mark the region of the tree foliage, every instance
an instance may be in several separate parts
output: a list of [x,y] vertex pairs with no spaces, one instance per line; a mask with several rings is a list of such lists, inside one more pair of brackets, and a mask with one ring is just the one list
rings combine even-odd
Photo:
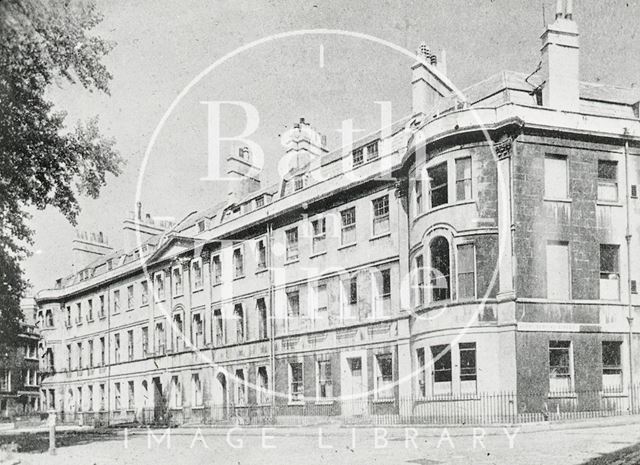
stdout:
[[114,147],[114,142],[101,136],[96,118],[70,128],[66,123],[66,113],[56,110],[45,94],[51,85],[65,83],[78,84],[89,90],[108,93],[111,76],[102,61],[113,45],[91,33],[102,18],[93,3],[64,0],[0,0],[0,343],[14,343],[21,319],[19,303],[28,286],[20,264],[29,253],[33,232],[29,227],[28,207],[43,209],[48,206],[56,207],[74,226],[79,212],[78,200],[82,196],[97,197],[109,174],[118,175],[122,161]]

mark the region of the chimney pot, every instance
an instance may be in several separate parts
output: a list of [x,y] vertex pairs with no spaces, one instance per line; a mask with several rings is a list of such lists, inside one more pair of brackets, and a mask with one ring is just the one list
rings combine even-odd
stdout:
[[137,202],[136,206],[137,208],[137,219],[140,220],[141,220],[142,216],[142,204],[141,202]]

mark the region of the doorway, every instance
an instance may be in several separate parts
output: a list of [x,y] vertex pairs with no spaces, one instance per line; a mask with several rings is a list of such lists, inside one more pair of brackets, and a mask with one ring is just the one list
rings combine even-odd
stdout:
[[344,359],[343,366],[343,394],[346,397],[344,410],[346,415],[361,415],[365,413],[367,405],[366,386],[366,368],[364,365],[362,356],[349,356]]

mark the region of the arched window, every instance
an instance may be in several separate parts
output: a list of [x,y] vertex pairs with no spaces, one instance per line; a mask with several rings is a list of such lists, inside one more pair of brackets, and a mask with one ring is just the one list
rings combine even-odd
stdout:
[[436,301],[445,300],[450,298],[450,264],[449,243],[444,237],[438,236],[431,241],[430,248],[430,276],[431,300]]

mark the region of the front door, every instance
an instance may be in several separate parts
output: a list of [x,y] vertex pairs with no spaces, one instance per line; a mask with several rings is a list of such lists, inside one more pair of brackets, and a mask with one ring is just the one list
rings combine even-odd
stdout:
[[161,381],[159,377],[154,377],[152,381],[153,389],[153,399],[154,417],[154,421],[157,422],[164,420],[165,408],[165,404],[162,389],[162,385]]
[[345,392],[349,398],[346,401],[347,407],[346,411],[351,415],[361,415],[365,413],[367,400],[365,378],[363,371],[362,357],[358,356],[356,357],[348,357],[346,360],[346,370],[347,388]]

